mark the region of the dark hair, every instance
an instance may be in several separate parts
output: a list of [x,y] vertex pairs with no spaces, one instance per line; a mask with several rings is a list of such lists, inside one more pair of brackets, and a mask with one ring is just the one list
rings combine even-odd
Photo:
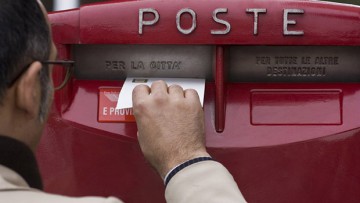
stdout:
[[[24,67],[34,61],[43,61],[48,60],[51,48],[51,41],[49,28],[44,15],[37,1],[35,0],[0,0],[0,80],[0,103],[1,105],[7,86],[7,81],[12,79],[21,72]],[[49,81],[49,70],[46,68],[42,68],[40,74],[42,90],[42,102],[46,97],[46,91]]]

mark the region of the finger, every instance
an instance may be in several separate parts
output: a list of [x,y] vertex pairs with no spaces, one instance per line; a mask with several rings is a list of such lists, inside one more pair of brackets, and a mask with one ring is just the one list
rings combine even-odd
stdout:
[[184,92],[185,98],[191,102],[197,103],[200,104],[200,99],[198,94],[196,90],[192,89],[186,89]]
[[170,95],[178,98],[183,98],[185,97],[183,88],[181,86],[177,85],[172,85],[168,87],[168,91]]
[[158,81],[156,81],[152,83],[151,88],[151,94],[155,94],[153,95],[160,94],[166,94],[168,93],[168,89],[167,85],[164,81],[160,80]]
[[150,95],[150,91],[151,93],[149,86],[145,85],[138,85],[133,89],[132,94],[133,106],[140,100],[146,96]]

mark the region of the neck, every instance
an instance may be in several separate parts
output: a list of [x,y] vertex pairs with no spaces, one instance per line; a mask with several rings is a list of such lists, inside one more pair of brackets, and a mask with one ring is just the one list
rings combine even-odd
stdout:
[[30,118],[26,116],[26,113],[17,108],[15,102],[8,99],[10,97],[5,97],[0,107],[0,134],[17,140],[25,144],[29,147],[34,151],[37,145],[38,139],[34,139],[35,137],[39,137],[35,128],[36,122],[40,122],[33,119],[35,118]]
[[[6,178],[6,172],[5,175],[5,179],[11,183],[24,187],[28,187],[24,182],[19,180],[24,179],[30,187],[36,188],[38,189],[42,189],[42,183],[37,164],[36,159],[33,152],[23,143],[5,136],[0,136],[0,167],[10,169],[15,172],[23,178],[12,175],[12,173],[8,173]],[[0,174],[3,176],[5,174]]]

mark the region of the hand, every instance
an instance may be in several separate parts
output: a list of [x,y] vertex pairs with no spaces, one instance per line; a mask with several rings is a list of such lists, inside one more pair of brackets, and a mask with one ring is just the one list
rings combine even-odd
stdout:
[[138,130],[138,138],[141,149],[145,157],[150,163],[155,168],[162,178],[174,167],[179,164],[190,159],[202,156],[209,156],[205,149],[204,126],[204,115],[197,92],[193,89],[183,90],[179,85],[173,85],[169,87],[164,81],[156,81],[151,85],[151,89],[145,85],[140,85],[134,88],[133,93],[133,111],[136,119]]

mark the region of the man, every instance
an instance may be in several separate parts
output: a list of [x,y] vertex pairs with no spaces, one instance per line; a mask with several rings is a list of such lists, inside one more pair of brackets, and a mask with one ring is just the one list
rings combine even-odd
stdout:
[[[0,202],[52,202],[88,202],[118,203],[122,201],[112,197],[107,198],[93,197],[73,198],[41,192],[42,185],[34,155],[36,148],[43,130],[52,99],[53,91],[51,76],[51,68],[43,61],[54,60],[56,56],[56,49],[51,39],[51,35],[45,10],[41,3],[34,0],[0,0],[0,95]],[[212,160],[206,150],[204,142],[204,122],[203,113],[197,93],[193,90],[184,90],[176,85],[168,87],[163,81],[154,82],[151,87],[141,86],[136,87],[133,92],[133,98],[134,114],[137,120],[139,144],[146,158],[163,178],[166,185],[165,197],[168,202],[245,202],[237,186],[229,172],[219,163]]]

